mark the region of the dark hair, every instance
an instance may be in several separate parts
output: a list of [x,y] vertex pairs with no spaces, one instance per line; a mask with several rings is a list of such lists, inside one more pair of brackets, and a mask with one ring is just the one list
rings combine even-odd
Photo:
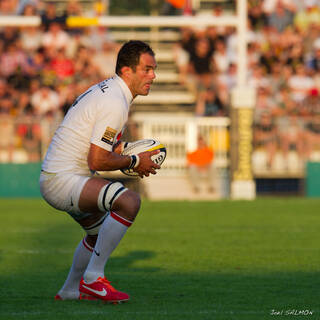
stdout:
[[116,74],[121,75],[121,69],[126,66],[131,68],[135,71],[136,66],[139,64],[140,57],[142,53],[147,53],[153,56],[155,55],[153,51],[149,45],[144,42],[136,40],[132,40],[130,41],[125,43],[121,48],[118,54],[116,66]]

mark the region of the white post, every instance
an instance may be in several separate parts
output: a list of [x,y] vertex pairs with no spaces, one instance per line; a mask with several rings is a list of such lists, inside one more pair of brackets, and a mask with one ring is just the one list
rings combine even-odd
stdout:
[[233,136],[232,166],[231,198],[236,199],[254,199],[256,195],[255,184],[252,174],[251,158],[252,148],[252,130],[253,112],[255,104],[255,91],[247,86],[247,75],[248,71],[247,62],[247,0],[237,0],[237,14],[238,18],[237,33],[237,48],[238,52],[237,79],[237,86],[232,92],[231,104],[233,108],[232,113],[232,138]]

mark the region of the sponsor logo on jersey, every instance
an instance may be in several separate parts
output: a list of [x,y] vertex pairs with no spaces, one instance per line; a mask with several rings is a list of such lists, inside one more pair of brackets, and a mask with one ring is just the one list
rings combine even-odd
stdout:
[[107,144],[113,145],[114,141],[117,131],[115,129],[108,127],[107,127],[101,140],[104,142],[109,143]]

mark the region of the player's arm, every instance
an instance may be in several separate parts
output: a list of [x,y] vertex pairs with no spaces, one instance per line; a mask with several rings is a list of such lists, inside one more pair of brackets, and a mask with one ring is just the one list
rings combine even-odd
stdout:
[[88,163],[89,169],[95,171],[110,171],[127,168],[131,165],[131,160],[130,156],[123,156],[115,152],[108,151],[92,143],[91,143],[87,159]]
[[119,140],[118,142],[113,145],[112,151],[118,154],[121,154],[124,149],[124,147],[127,142],[121,141]]
[[[125,155],[121,155],[116,152],[108,151],[92,143],[91,143],[87,159],[88,163],[89,169],[95,171],[111,171],[121,169],[129,168],[132,163],[132,159],[131,156]],[[144,152],[139,154],[139,162],[135,170],[135,171],[139,173],[140,177],[147,176],[151,173],[154,174],[156,173],[155,169],[161,168],[151,160],[151,156],[158,153],[160,151],[157,150],[153,151]]]

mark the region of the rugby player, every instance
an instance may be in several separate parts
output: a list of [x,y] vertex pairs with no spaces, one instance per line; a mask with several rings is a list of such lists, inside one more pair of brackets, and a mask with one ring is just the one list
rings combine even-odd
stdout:
[[153,50],[145,43],[141,41],[129,41],[122,46],[118,54],[115,73],[113,77],[94,85],[76,99],[55,133],[42,165],[40,180],[40,190],[45,200],[54,208],[67,212],[85,230],[86,235],[80,242],[75,251],[72,266],[64,284],[55,297],[56,300],[84,299],[99,299],[109,302],[116,303],[129,300],[129,295],[112,287],[105,276],[104,271],[108,258],[118,245],[127,230],[132,224],[140,208],[140,198],[138,194],[126,188],[119,182],[112,182],[93,175],[94,171],[108,171],[129,168],[137,172],[141,178],[154,174],[160,167],[151,160],[151,156],[160,151],[143,152],[136,156],[125,156],[121,155],[124,143],[120,139],[126,123],[130,106],[134,98],[138,95],[148,95],[151,86],[155,77],[156,62]]

